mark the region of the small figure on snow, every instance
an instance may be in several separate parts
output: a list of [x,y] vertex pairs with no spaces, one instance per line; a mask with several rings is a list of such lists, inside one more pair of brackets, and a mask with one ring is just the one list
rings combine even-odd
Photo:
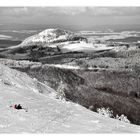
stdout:
[[19,103],[18,105],[16,104],[15,103],[14,108],[20,110],[18,109],[23,109],[21,105]]
[[22,109],[26,111],[27,113],[27,109],[22,107],[19,103],[18,106],[16,103],[15,105],[11,105],[10,107],[14,107],[13,108],[18,110]]

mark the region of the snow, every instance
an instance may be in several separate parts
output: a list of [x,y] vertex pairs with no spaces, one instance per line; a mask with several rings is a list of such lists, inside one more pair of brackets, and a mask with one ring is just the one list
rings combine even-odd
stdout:
[[[79,70],[85,69],[79,66],[67,64],[44,64],[47,66],[52,67],[56,67],[62,69],[70,69],[74,70],[81,69]],[[95,68],[91,67],[86,68],[90,70],[95,70]],[[100,69],[99,67],[98,69]],[[102,67],[102,69],[103,69],[103,68]]]
[[60,29],[47,29],[39,33],[29,37],[22,42],[21,45],[23,45],[23,46],[29,43],[39,43],[37,42],[42,43],[48,43],[59,40],[64,40],[68,39],[69,35],[70,35],[74,34],[72,32]]
[[0,34],[0,39],[11,39],[13,37],[9,36]]
[[46,64],[46,66],[55,67],[65,69],[82,69],[78,66],[74,66],[65,64]]
[[[7,79],[11,83],[19,84],[20,86],[11,85],[7,85],[1,82],[0,83],[0,113],[1,111],[0,120],[0,133],[121,133],[119,132],[126,133],[140,133],[140,127],[135,125],[124,123],[114,119],[106,118],[83,107],[77,104],[65,101],[58,100],[54,98],[56,96],[51,96],[55,91],[49,87],[44,85],[46,89],[44,94],[39,93],[35,85],[36,79],[32,79],[25,74],[9,68],[3,65],[0,65],[0,78],[4,80]],[[9,106],[15,104],[20,104],[24,107],[28,109],[28,112],[25,112],[25,110],[16,110]]]
[[137,34],[132,34],[128,32],[123,32],[118,35],[113,35],[107,36],[99,37],[99,39],[104,40],[115,39],[113,40],[118,39],[124,39],[130,37],[137,37]]
[[65,49],[63,50],[72,51],[100,51],[113,49],[113,47],[108,47],[104,44],[95,44],[89,43],[82,42],[78,43],[70,44],[64,46],[63,48],[62,46],[62,50]]

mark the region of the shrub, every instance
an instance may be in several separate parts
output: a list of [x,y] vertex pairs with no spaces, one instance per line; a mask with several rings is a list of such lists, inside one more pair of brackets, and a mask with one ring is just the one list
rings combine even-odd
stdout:
[[96,72],[100,69],[93,69],[94,72]]
[[113,111],[108,108],[107,109],[103,107],[104,108],[97,108],[97,112],[102,115],[106,117],[108,117],[112,118],[113,116]]
[[128,65],[125,65],[126,70],[128,67],[129,69]]
[[128,117],[122,114],[121,116],[116,115],[116,117],[113,116],[113,111],[108,108],[103,108],[105,107],[101,108],[97,108],[97,112],[102,115],[106,117],[118,119],[117,120],[127,123],[131,123],[130,122],[127,118]]
[[137,62],[132,68],[135,72],[140,73],[140,66]]
[[77,63],[75,64],[86,70],[90,67],[89,66],[84,60],[76,60],[75,62]]
[[103,64],[103,63],[98,66],[101,68],[108,68],[109,66],[105,64]]
[[97,68],[97,66],[95,65],[92,67]]
[[121,116],[116,115],[115,119],[119,120],[126,123],[130,123],[130,121],[126,118],[128,117],[122,114]]
[[65,84],[64,85],[62,81],[61,80],[60,84],[57,89],[57,93],[56,98],[58,99],[62,99],[60,100],[66,99],[65,92],[64,91],[66,87]]

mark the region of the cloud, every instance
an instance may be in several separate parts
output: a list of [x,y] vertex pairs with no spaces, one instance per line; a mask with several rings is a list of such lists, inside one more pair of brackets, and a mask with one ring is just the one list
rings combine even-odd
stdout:
[[18,7],[14,8],[10,7],[3,7],[1,8],[0,9],[0,15],[3,16],[23,16],[28,15],[28,8],[24,7]]
[[87,27],[95,25],[104,24],[139,24],[140,22],[140,7],[0,7],[0,15],[1,21],[0,23],[11,23],[36,24],[55,25],[61,25],[65,26],[65,25],[81,27]]
[[45,16],[43,15],[50,16],[60,15],[69,16],[76,16],[81,15],[86,16],[90,15],[88,16],[133,16],[140,15],[140,8],[138,7],[9,7],[7,8],[0,8],[0,15],[3,16],[12,16],[19,17],[28,16],[26,17],[35,16]]
[[86,12],[86,8],[84,7],[59,7],[55,8],[54,9],[52,8],[48,9],[52,12],[54,12],[59,14],[70,15],[75,15],[82,14]]
[[[89,16],[87,15],[96,16],[130,16],[135,15],[133,16],[140,15],[140,7],[48,7],[50,8],[45,7],[44,10],[44,12],[49,12],[51,14],[61,14],[74,16],[79,15],[84,15]],[[41,11],[39,12],[43,12],[42,9],[37,9]]]
[[87,15],[88,13],[93,16],[130,16],[135,15],[135,16],[140,14],[140,8],[138,7],[87,7],[86,10]]

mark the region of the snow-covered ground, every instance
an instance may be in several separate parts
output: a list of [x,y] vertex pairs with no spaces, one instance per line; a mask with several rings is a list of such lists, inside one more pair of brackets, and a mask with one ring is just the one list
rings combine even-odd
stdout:
[[8,36],[0,34],[0,39],[11,39],[13,37],[9,36]]
[[[78,70],[86,69],[81,67],[80,66],[68,64],[46,64],[46,66],[59,68],[62,69],[68,69],[75,70],[80,69]],[[91,67],[87,67],[88,70],[95,70],[96,68]],[[98,69],[100,69],[99,67]],[[103,68],[102,67],[102,69],[103,69]]]
[[44,43],[49,43],[55,41],[64,40],[68,39],[70,35],[73,35],[73,33],[69,31],[58,29],[47,29],[39,33],[29,37],[24,40],[21,44],[22,46],[23,44],[23,46],[28,44],[31,43],[39,43],[37,42]]
[[74,66],[66,64],[46,64],[46,66],[53,67],[55,67],[65,69],[82,69],[78,66]]
[[83,52],[88,51],[101,51],[110,50],[114,48],[115,47],[108,47],[104,44],[97,44],[89,43],[81,42],[79,43],[69,44],[62,47],[62,51],[64,48],[64,50],[69,51],[85,51]]
[[[77,104],[60,100],[54,98],[55,91],[47,86],[44,87],[44,94],[39,93],[38,89],[35,84],[36,80],[31,78],[27,75],[2,65],[0,65],[0,113],[1,111],[0,120],[0,133],[121,133],[140,133],[140,127],[135,125],[124,123],[114,119],[106,118],[85,108]],[[28,113],[23,110],[16,110],[10,107],[11,105],[20,103],[24,107],[28,109]]]
[[[99,32],[96,33],[96,32],[92,34],[92,31],[91,33],[86,35],[86,32],[85,35],[88,36],[88,39],[89,42],[96,42],[97,40],[103,42],[107,41],[108,40],[124,39],[126,38],[133,37],[139,37],[139,32],[133,31],[124,31],[122,32],[110,32],[112,33],[107,32],[103,33],[101,32],[97,33]],[[87,35],[91,35],[89,36]]]

